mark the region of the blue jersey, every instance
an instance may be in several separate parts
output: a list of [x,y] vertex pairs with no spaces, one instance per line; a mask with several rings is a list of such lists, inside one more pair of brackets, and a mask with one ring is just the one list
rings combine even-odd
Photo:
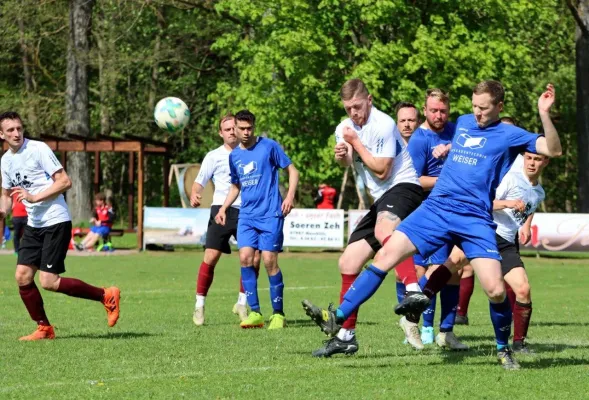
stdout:
[[292,162],[278,144],[270,139],[258,137],[256,143],[246,150],[238,146],[230,153],[229,160],[231,183],[241,185],[241,206],[239,218],[259,218],[282,217],[282,198],[279,191],[279,169],[288,167]]
[[455,135],[452,142],[452,148],[449,154],[435,186],[431,193],[430,198],[440,196],[473,204],[487,211],[491,215],[493,201],[496,189],[502,179],[519,153],[525,151],[536,152],[536,141],[539,136],[512,125],[496,122],[484,128],[480,128],[477,124],[473,114],[460,116],[457,122]]
[[426,128],[420,127],[414,131],[409,141],[408,150],[412,158],[413,164],[418,176],[437,177],[440,175],[445,158],[434,158],[431,151],[437,146],[441,144],[448,144],[452,142],[456,127],[455,123],[447,122],[442,132],[438,133]]

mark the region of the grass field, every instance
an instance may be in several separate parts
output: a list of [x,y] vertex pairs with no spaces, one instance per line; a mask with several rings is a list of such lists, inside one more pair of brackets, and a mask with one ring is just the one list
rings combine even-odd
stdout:
[[[49,318],[56,327],[57,340],[29,343],[18,342],[17,338],[32,331],[34,327],[20,299],[13,277],[14,256],[0,256],[0,399],[167,398],[377,398],[528,399],[583,399],[589,397],[589,305],[588,297],[589,271],[584,260],[527,259],[527,265],[533,289],[534,309],[529,342],[538,355],[519,358],[523,370],[506,372],[497,364],[487,304],[480,287],[476,288],[469,314],[471,326],[455,328],[457,333],[473,350],[461,353],[443,352],[432,346],[419,353],[402,344],[402,335],[391,307],[394,297],[394,279],[389,278],[374,298],[361,309],[358,333],[361,348],[356,356],[314,360],[309,353],[325,339],[317,327],[308,321],[299,302],[305,297],[324,305],[338,298],[340,278],[336,268],[337,254],[284,254],[281,263],[286,282],[285,303],[289,327],[283,331],[241,330],[231,308],[237,298],[238,272],[236,256],[223,258],[217,268],[215,281],[207,299],[207,325],[196,328],[191,319],[194,302],[194,278],[203,253],[154,253],[113,257],[68,257],[68,274],[98,285],[118,285],[122,291],[122,314],[117,327],[108,329],[104,311],[100,304],[51,293],[43,292]],[[263,274],[260,282],[262,311],[269,316],[268,279]]]

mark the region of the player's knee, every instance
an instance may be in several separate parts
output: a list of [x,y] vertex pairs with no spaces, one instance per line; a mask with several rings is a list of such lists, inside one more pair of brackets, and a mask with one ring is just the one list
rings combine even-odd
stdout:
[[24,286],[29,284],[33,282],[34,278],[34,273],[33,275],[30,271],[24,270],[26,269],[17,268],[15,275],[16,283],[17,281],[18,286]]
[[253,264],[256,269],[258,269],[260,268],[261,258],[261,253],[260,251],[256,251],[254,255]]
[[491,301],[495,303],[499,303],[503,301],[504,300],[506,295],[505,288],[501,281],[495,284],[486,288],[485,289],[487,295],[490,300]]
[[341,274],[349,274],[351,275],[360,273],[364,265],[358,265],[359,263],[352,257],[345,253],[338,259],[338,264],[339,270]]
[[59,276],[57,275],[52,274],[48,273],[41,273],[39,277],[39,281],[43,289],[51,291],[57,291],[59,286]]
[[531,299],[531,288],[528,282],[525,282],[517,287],[514,291],[516,296],[516,299],[519,301],[529,303]]

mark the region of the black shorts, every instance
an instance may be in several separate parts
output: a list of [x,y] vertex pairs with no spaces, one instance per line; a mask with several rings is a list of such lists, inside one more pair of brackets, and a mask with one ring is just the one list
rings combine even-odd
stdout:
[[423,191],[421,186],[409,183],[401,183],[392,187],[379,198],[370,208],[368,213],[362,218],[349,238],[348,244],[365,239],[376,253],[382,247],[376,238],[374,230],[379,212],[386,211],[391,213],[403,220],[409,216],[421,203],[423,198]]
[[501,263],[501,267],[503,276],[504,276],[513,269],[519,267],[524,268],[524,264],[521,258],[519,251],[519,241],[517,236],[514,244],[508,241],[502,237],[496,234],[496,238],[498,249],[502,258]]
[[24,233],[21,239],[18,255],[18,265],[24,265],[35,266],[41,271],[59,274],[65,272],[65,260],[72,236],[72,224],[70,220],[47,227],[39,228],[34,228],[27,225],[24,230]]
[[218,250],[226,254],[231,254],[231,250],[229,242],[231,236],[237,237],[237,224],[239,213],[239,209],[230,206],[226,213],[226,222],[224,226],[220,225],[215,222],[215,218],[221,206],[211,206],[211,212],[207,232],[205,248]]

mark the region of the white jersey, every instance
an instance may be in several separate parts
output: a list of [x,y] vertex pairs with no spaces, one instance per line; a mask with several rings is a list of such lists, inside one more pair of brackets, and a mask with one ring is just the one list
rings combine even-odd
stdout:
[[[214,192],[212,205],[223,205],[228,195],[231,184],[229,161],[229,155],[231,151],[226,149],[224,144],[216,149],[209,152],[205,157],[195,181],[204,187],[210,179],[212,180],[215,188]],[[241,196],[238,197],[231,207],[239,208],[241,204]]]
[[519,229],[525,222],[530,215],[534,213],[539,205],[545,199],[545,192],[540,184],[532,185],[523,170],[523,166],[517,170],[511,169],[503,178],[497,189],[495,199],[498,200],[521,200],[526,204],[524,212],[518,212],[512,209],[497,210],[493,212],[494,221],[497,225],[496,233],[509,242],[515,242],[515,236]]
[[[63,168],[51,149],[44,142],[26,139],[17,153],[9,149],[1,158],[2,187],[8,190],[14,187],[20,187],[35,195],[47,189],[53,184],[52,175]],[[47,227],[72,220],[63,195],[61,194],[54,198],[36,203],[23,202],[26,208],[28,216],[28,225],[37,228]]]
[[349,117],[337,126],[335,133],[337,143],[344,142],[343,135],[343,128],[350,125],[357,133],[361,142],[372,155],[377,158],[394,158],[392,172],[388,178],[384,180],[379,179],[369,168],[365,167],[359,155],[353,154],[353,164],[358,176],[361,177],[372,198],[376,201],[390,188],[401,183],[411,183],[419,185],[419,181],[409,153],[393,118],[374,107],[372,107],[368,120],[364,126],[360,127],[355,125]]

